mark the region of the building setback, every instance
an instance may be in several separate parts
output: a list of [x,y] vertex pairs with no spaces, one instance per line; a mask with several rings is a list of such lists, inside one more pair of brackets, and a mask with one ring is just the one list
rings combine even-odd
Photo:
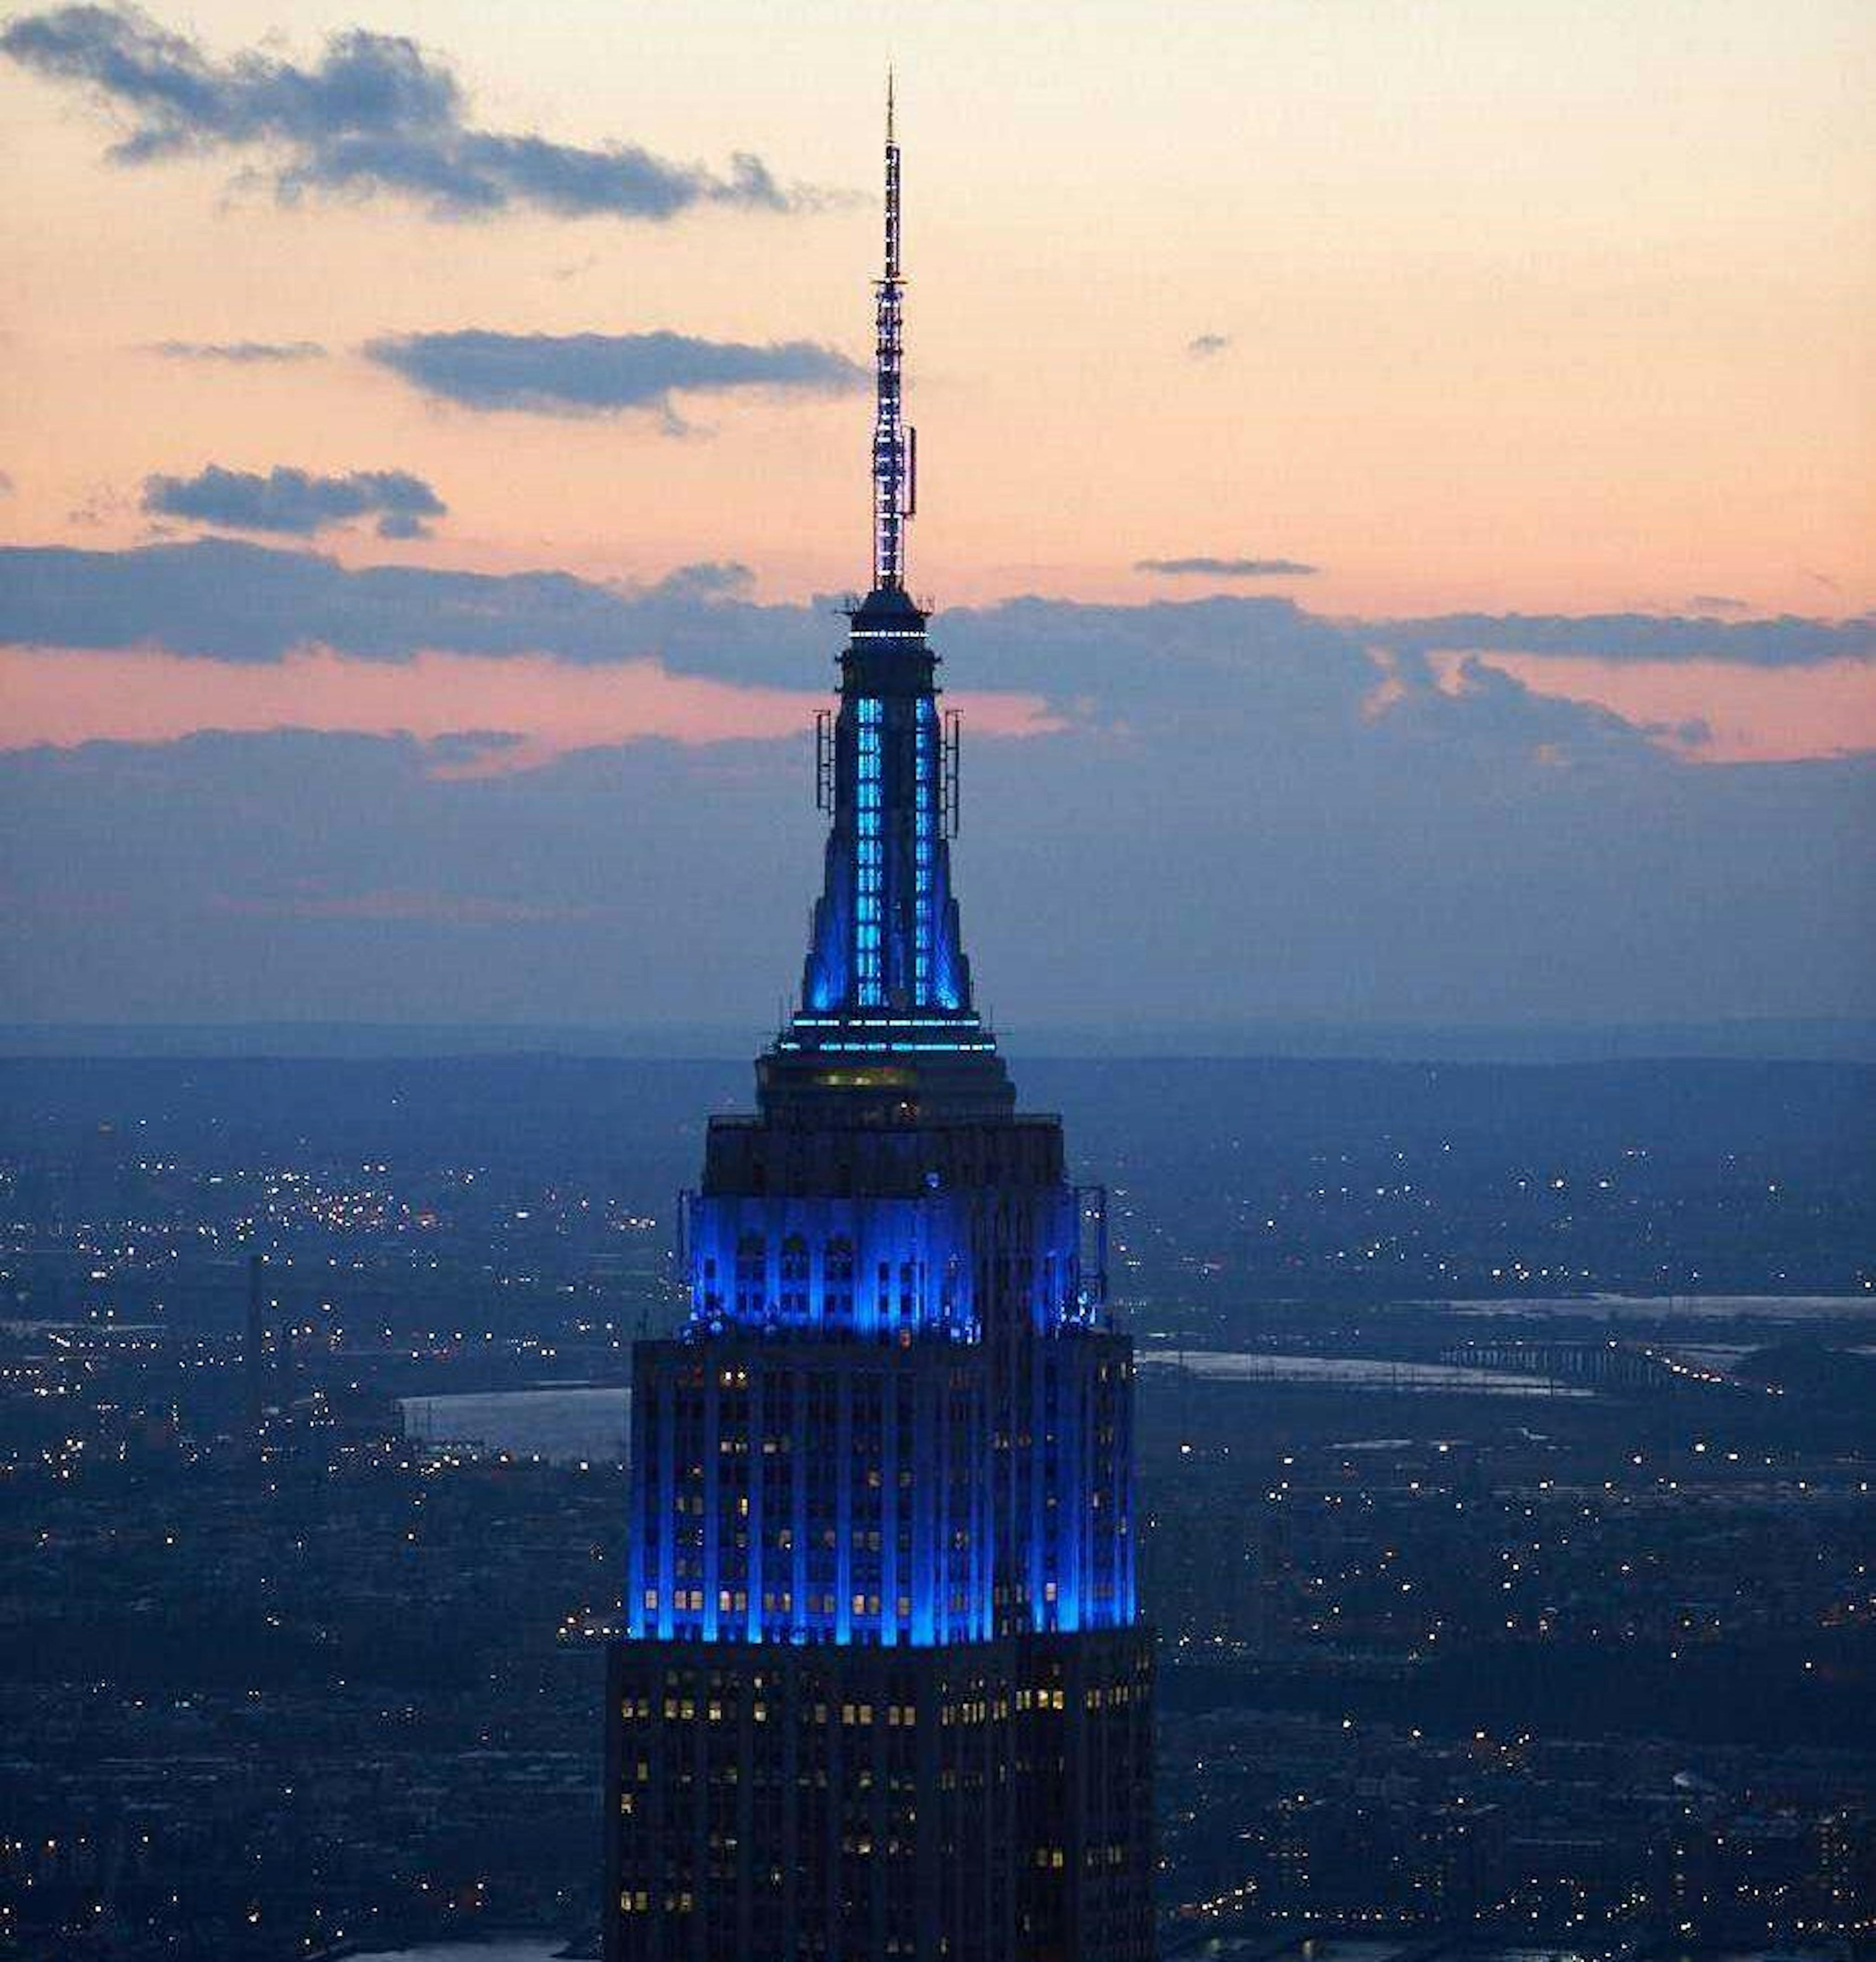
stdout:
[[685,1200],[682,1248],[690,1309],[679,1336],[635,1345],[627,1628],[608,1657],[606,1955],[609,1962],[760,1962],[906,1957],[919,1962],[1136,1962],[1152,1954],[1151,1644],[1136,1606],[1132,1347],[1104,1309],[1103,1196],[1068,1183],[1059,1119],[1021,1114],[992,1034],[975,1012],[948,862],[957,813],[955,730],[941,718],[925,617],[905,590],[905,538],[914,504],[915,437],[901,417],[899,155],[888,99],[885,265],[878,294],[873,590],[852,612],[837,710],[821,727],[817,784],[832,820],[797,1011],[757,1063],[757,1114],[711,1121],[701,1190]]

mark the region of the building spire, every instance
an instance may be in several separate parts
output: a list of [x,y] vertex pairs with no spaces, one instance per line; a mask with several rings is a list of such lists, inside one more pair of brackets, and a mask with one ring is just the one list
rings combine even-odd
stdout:
[[949,857],[959,815],[957,721],[938,708],[938,657],[926,641],[926,616],[906,590],[905,526],[912,512],[916,450],[901,414],[900,182],[894,81],[889,70],[887,88],[884,261],[877,278],[877,395],[872,463],[874,522],[872,590],[850,609],[837,708],[819,717],[816,749],[817,803],[829,813],[823,890],[813,909],[800,1004],[758,1066],[764,1113],[772,1117],[842,1110],[845,1121],[905,1121],[913,1111],[973,1117],[1013,1110],[1014,1093],[990,1033],[975,1011]]
[[884,273],[876,283],[876,417],[873,441],[874,553],[873,584],[874,590],[903,590],[905,574],[905,526],[916,508],[916,433],[902,420],[903,317],[900,245],[900,166],[895,128],[895,79],[889,67],[887,99]]

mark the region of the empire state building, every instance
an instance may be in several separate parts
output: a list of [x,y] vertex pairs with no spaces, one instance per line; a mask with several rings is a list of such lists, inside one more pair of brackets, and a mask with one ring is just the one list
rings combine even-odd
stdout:
[[626,1628],[608,1657],[606,1954],[609,1962],[1143,1961],[1152,1954],[1151,1643],[1136,1606],[1132,1345],[1105,1311],[1103,1195],[1068,1181],[1059,1119],[1021,1112],[992,1034],[976,1012],[949,862],[957,813],[955,727],[938,710],[938,659],[905,583],[906,527],[915,509],[916,437],[903,419],[900,159],[888,101],[884,269],[878,281],[872,590],[852,612],[836,708],[821,721],[816,774],[831,823],[797,1012],[757,1061],[756,1113],[711,1121],[700,1189],[684,1203],[685,1326],[634,1348]]

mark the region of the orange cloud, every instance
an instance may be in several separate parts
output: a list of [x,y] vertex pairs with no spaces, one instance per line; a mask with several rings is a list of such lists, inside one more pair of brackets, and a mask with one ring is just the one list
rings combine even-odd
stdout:
[[[671,672],[650,660],[582,668],[539,655],[503,658],[430,651],[401,664],[359,660],[318,647],[296,651],[277,663],[237,666],[145,649],[127,651],[0,647],[0,698],[7,705],[0,747],[69,746],[95,740],[163,743],[201,733],[294,730],[407,737],[429,743],[473,732],[507,739],[435,763],[436,775],[495,774],[533,768],[575,750],[656,739],[691,746],[797,736],[826,697],[807,692],[740,685]],[[1059,726],[1037,696],[994,692],[951,698],[983,733],[1014,737],[1043,733]]]

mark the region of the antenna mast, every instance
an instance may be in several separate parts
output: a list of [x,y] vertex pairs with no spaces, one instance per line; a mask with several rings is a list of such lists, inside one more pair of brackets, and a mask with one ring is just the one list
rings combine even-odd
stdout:
[[903,353],[900,155],[895,135],[893,79],[889,69],[885,152],[884,263],[883,276],[876,282],[876,417],[873,442],[874,585],[875,590],[903,590],[905,571],[905,525],[916,510],[916,432],[903,423],[901,412]]

